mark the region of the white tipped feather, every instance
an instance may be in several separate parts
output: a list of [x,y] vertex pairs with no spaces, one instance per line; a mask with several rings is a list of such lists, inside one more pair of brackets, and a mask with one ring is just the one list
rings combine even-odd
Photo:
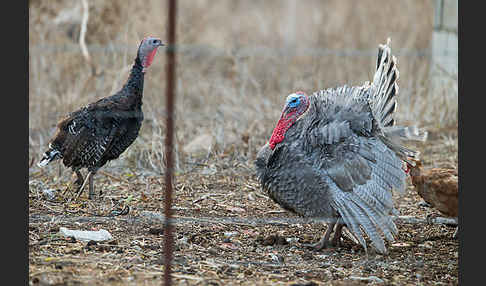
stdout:
[[425,129],[419,128],[415,126],[406,126],[408,127],[400,126],[390,126],[388,127],[384,127],[383,130],[387,137],[394,141],[396,140],[401,141],[421,141],[423,142],[427,140],[428,133]]
[[[51,161],[56,160],[62,158],[62,157],[61,153],[57,150],[53,149],[48,150],[50,151],[45,152],[43,157],[41,161],[37,164],[39,167],[43,167],[49,164]],[[50,144],[49,146],[51,146]]]
[[48,159],[45,159],[41,160],[38,164],[37,163],[38,167],[43,167],[47,165],[48,165],[49,161]]

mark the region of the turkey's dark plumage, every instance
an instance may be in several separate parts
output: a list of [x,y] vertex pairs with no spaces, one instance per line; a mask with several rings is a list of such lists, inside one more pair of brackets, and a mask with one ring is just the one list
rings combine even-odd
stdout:
[[78,176],[77,184],[84,181],[79,170],[86,167],[89,172],[90,186],[90,198],[93,193],[92,176],[109,161],[118,158],[134,141],[137,137],[143,120],[142,103],[145,69],[150,65],[158,46],[162,45],[159,39],[148,37],[141,42],[127,82],[118,92],[111,96],[103,98],[69,114],[57,124],[57,131],[42,159],[38,166],[44,166],[56,159],[61,159],[64,165],[73,169]]
[[395,60],[388,45],[381,45],[379,49],[376,72],[372,83],[357,87],[346,86],[319,91],[309,96],[301,91],[288,96],[286,105],[268,143],[262,147],[257,156],[255,164],[258,178],[264,191],[276,202],[286,209],[306,217],[310,217],[328,221],[330,227],[323,238],[316,246],[319,249],[326,246],[333,227],[337,225],[333,242],[338,241],[342,226],[346,225],[354,237],[366,248],[364,233],[369,237],[378,251],[386,252],[383,237],[392,242],[398,230],[389,215],[395,211],[391,190],[405,191],[405,181],[404,162],[414,163],[409,158],[418,158],[419,153],[402,146],[403,141],[414,140],[425,140],[426,132],[414,127],[395,126],[394,113],[396,109],[396,101],[398,72]]

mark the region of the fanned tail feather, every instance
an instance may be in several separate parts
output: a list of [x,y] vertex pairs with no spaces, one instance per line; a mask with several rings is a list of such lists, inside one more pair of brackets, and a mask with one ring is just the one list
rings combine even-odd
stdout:
[[387,126],[393,126],[395,123],[393,115],[397,108],[396,96],[398,95],[398,84],[399,72],[397,68],[397,61],[396,57],[392,55],[390,45],[391,41],[389,37],[387,40],[387,44],[379,46],[376,67],[376,71],[370,89],[370,97],[369,99],[373,114],[382,127]]
[[415,161],[419,160],[420,155],[420,151],[410,149],[404,146],[399,143],[395,142],[384,136],[380,136],[380,137],[384,144],[388,146],[400,159],[404,161],[408,164],[412,166],[415,166]]
[[383,131],[388,138],[393,141],[401,142],[412,141],[419,141],[423,142],[427,140],[428,133],[425,129],[419,128],[415,126],[390,126],[385,128],[384,126]]
[[425,141],[427,137],[427,131],[415,126],[408,127],[400,126],[395,126],[395,121],[393,116],[397,108],[398,83],[399,73],[397,67],[397,59],[392,55],[390,45],[391,41],[388,37],[386,45],[380,45],[378,51],[378,56],[376,66],[376,71],[370,89],[370,95],[369,100],[372,112],[377,121],[384,133],[381,137],[382,141],[400,157],[404,161],[413,166],[414,166],[414,161],[419,159],[420,152],[404,147],[401,143],[409,141]]

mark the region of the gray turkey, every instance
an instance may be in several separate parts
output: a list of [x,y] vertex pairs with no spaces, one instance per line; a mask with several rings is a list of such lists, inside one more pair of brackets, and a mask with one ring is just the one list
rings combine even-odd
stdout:
[[[146,70],[152,63],[158,47],[163,45],[160,39],[152,37],[147,37],[140,42],[135,60],[126,83],[118,92],[112,95],[98,100],[70,113],[57,123],[57,132],[50,142],[48,150],[44,154],[38,166],[42,167],[60,158],[66,167],[70,167],[77,175],[78,192],[80,193],[89,180],[89,199],[94,195],[93,177],[99,169],[109,161],[118,158],[134,141],[137,137],[143,120],[142,104],[144,77]],[[80,170],[87,167],[88,174],[84,180]]]
[[[427,132],[416,127],[395,126],[394,114],[397,104],[398,85],[397,81],[399,76],[396,58],[391,55],[390,40],[384,45],[379,45],[375,74],[372,83],[366,82],[361,86],[344,86],[318,91],[309,96],[302,92],[297,92],[289,95],[280,117],[268,142],[259,150],[255,162],[257,177],[264,191],[277,203],[285,209],[299,215],[327,222],[329,227],[320,241],[313,246],[317,250],[339,243],[343,226],[347,227],[353,239],[357,240],[367,251],[364,235],[367,235],[378,252],[386,253],[384,238],[392,242],[398,231],[390,215],[397,213],[392,196],[392,189],[404,193],[406,187],[406,163],[413,166],[420,153],[403,146],[403,143],[411,140],[426,141]],[[335,226],[335,231],[332,241],[328,240]]]

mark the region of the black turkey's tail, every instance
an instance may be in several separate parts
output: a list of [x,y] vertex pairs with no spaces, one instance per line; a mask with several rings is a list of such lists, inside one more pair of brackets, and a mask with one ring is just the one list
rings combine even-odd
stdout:
[[377,62],[376,65],[376,70],[370,90],[370,103],[373,114],[382,127],[393,126],[395,122],[393,116],[397,106],[396,96],[398,95],[398,84],[399,72],[397,68],[397,61],[396,57],[392,55],[390,45],[391,41],[388,37],[386,45],[379,45]]
[[49,149],[43,154],[43,158],[41,160],[37,165],[40,167],[43,167],[47,165],[52,161],[63,158],[61,152],[57,150],[50,145],[49,144]]

